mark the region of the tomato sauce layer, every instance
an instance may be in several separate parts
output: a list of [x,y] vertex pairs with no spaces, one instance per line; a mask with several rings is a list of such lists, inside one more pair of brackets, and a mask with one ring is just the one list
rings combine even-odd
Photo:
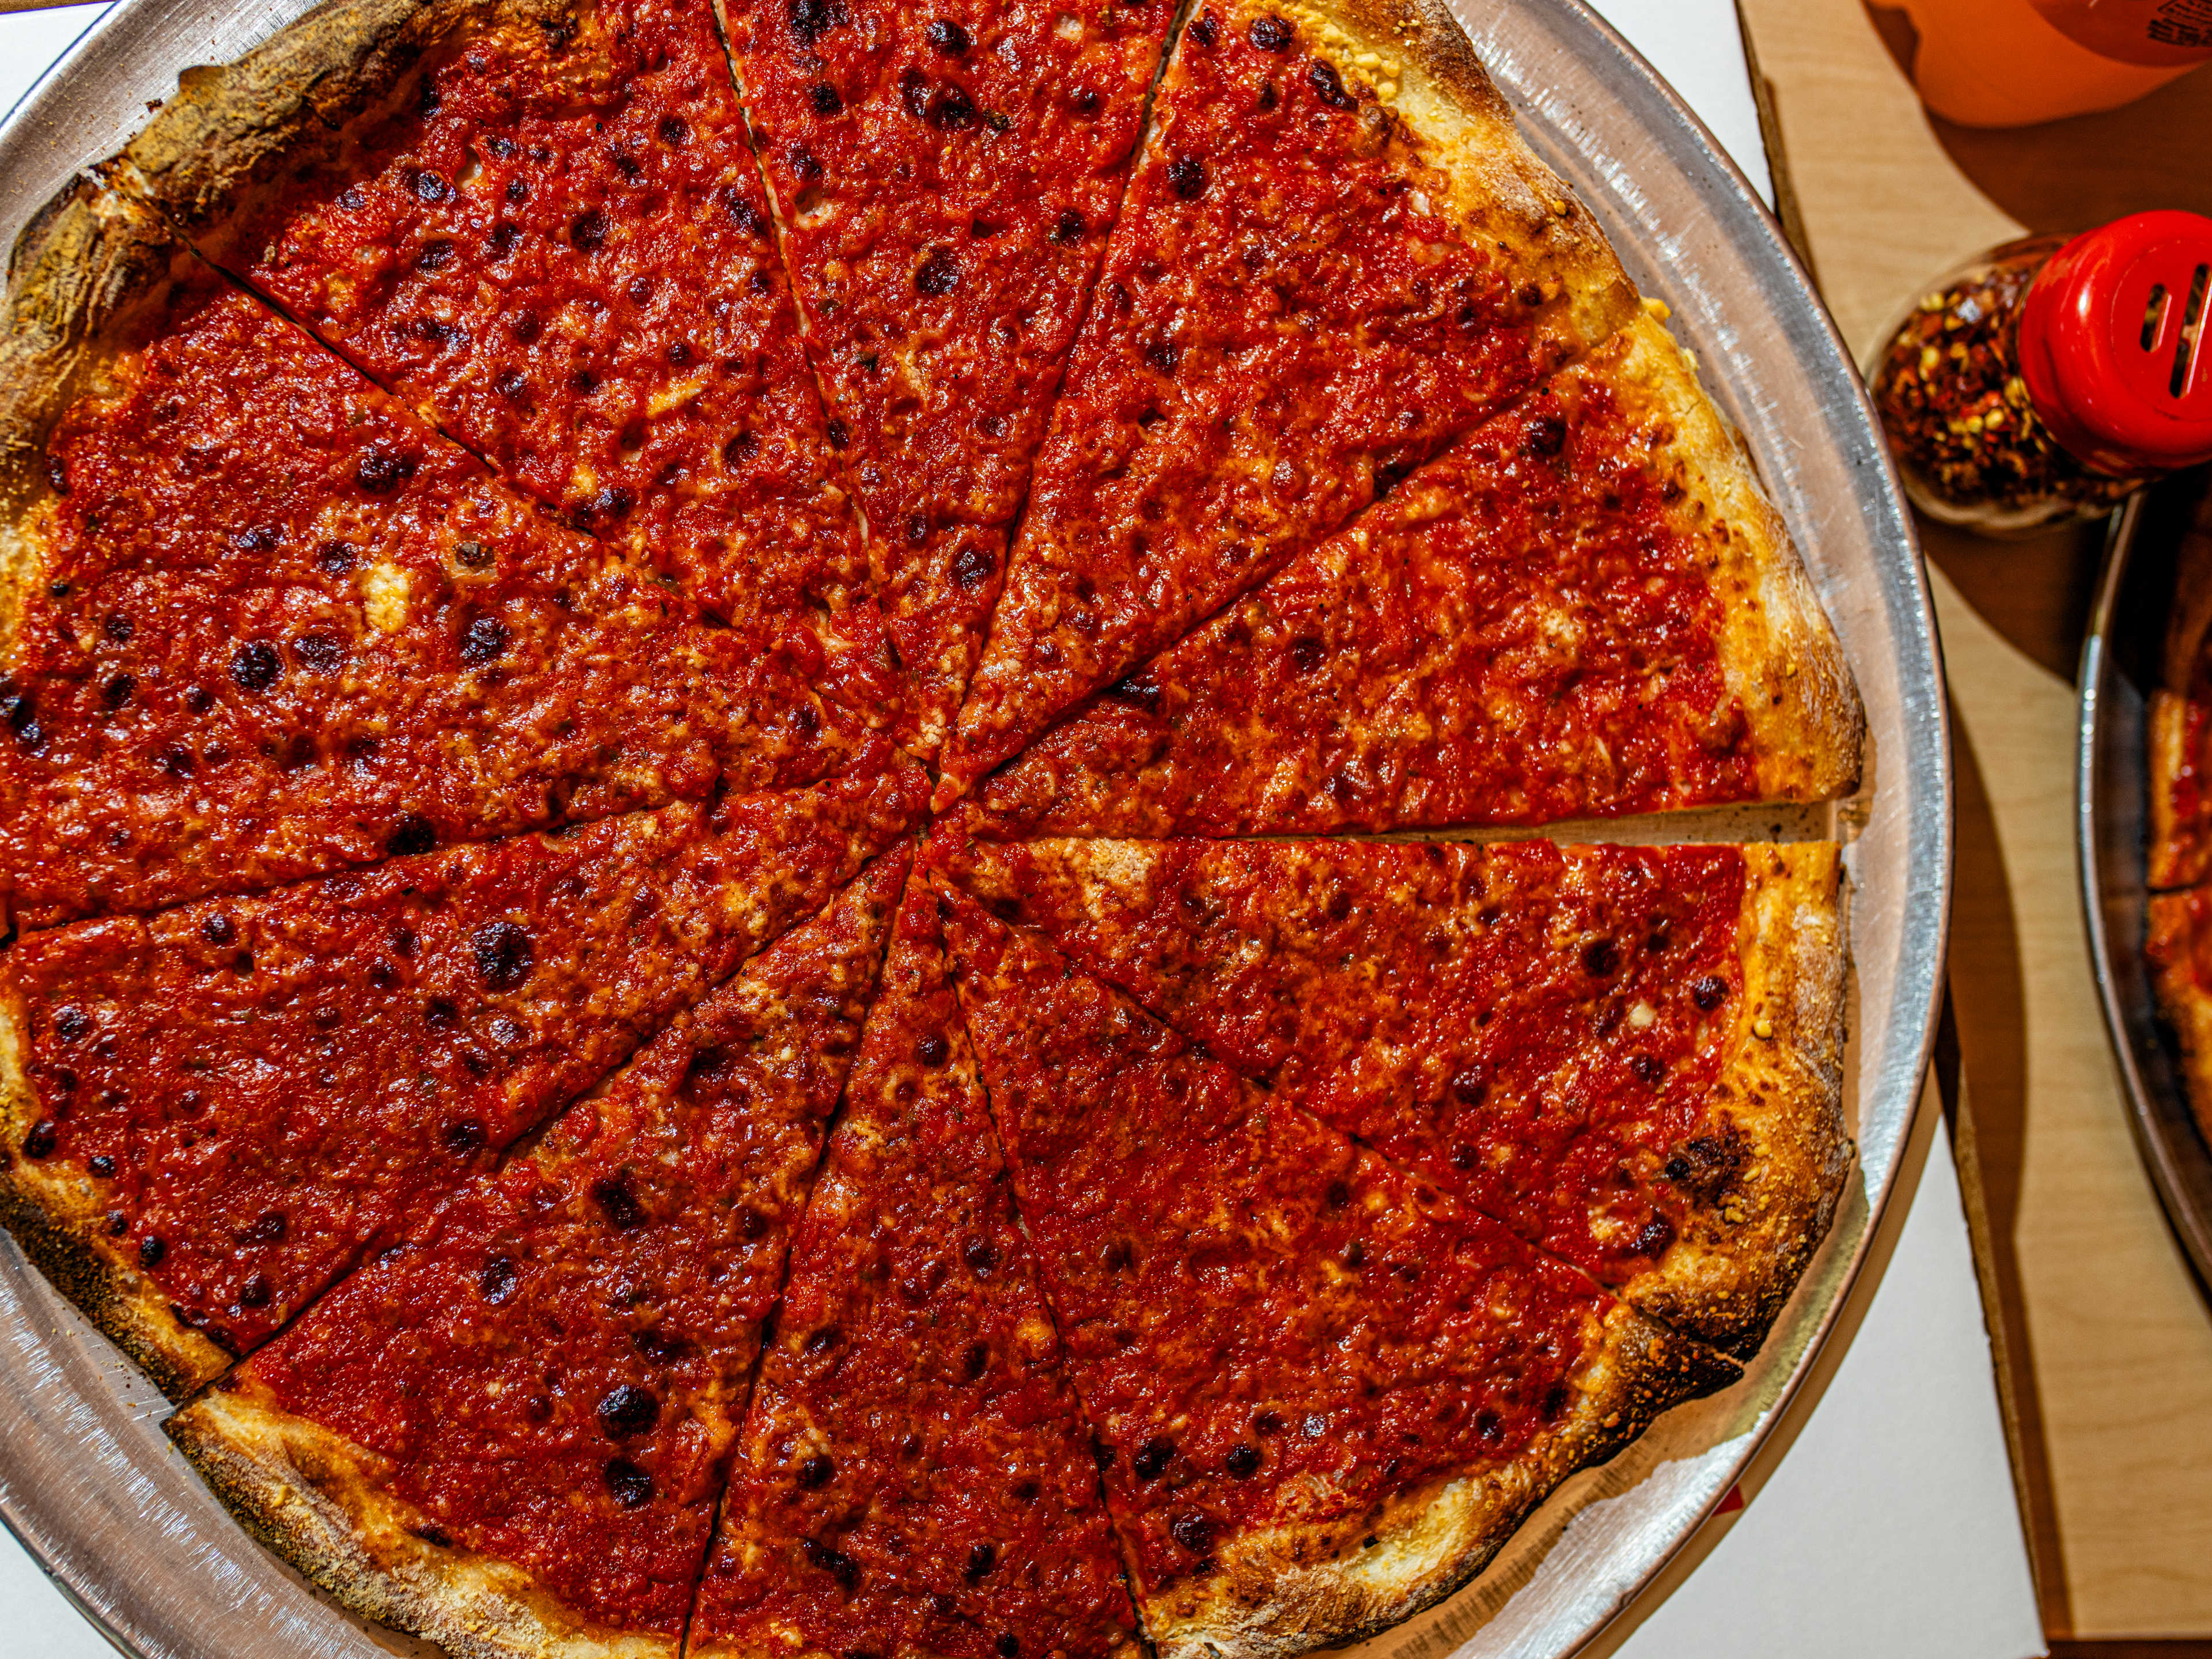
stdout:
[[732,54],[786,232],[785,248],[828,400],[850,442],[847,453],[873,534],[885,624],[912,684],[917,740],[933,749],[957,708],[1001,584],[1006,541],[1121,195],[1173,6],[1169,0],[1083,9],[1033,0],[954,0],[906,9],[868,0],[736,0],[725,7]]
[[1649,1267],[1749,1152],[1744,1134],[1711,1106],[1743,982],[1739,940],[1747,872],[1738,848],[1364,843],[1235,844],[1178,841],[1155,843],[1054,842],[938,852],[967,886],[1055,943],[1210,1051],[1611,1285]]
[[592,0],[555,25],[519,21],[460,31],[425,58],[418,97],[395,115],[357,123],[322,163],[286,173],[211,250],[573,524],[678,580],[702,605],[764,641],[811,631],[828,656],[827,684],[869,711],[891,697],[858,527],[805,356],[760,179],[708,6],[676,0]]
[[1664,416],[1637,416],[1607,384],[1577,368],[1421,468],[1350,529],[1305,554],[1188,638],[1095,697],[978,788],[979,832],[1000,836],[1310,833],[1463,823],[1514,824],[1654,811],[1758,798],[1752,734],[1719,660],[1720,602],[1707,581],[1713,525],[1693,515]]
[[47,446],[52,495],[26,526],[40,566],[5,651],[0,839],[19,920],[30,926],[302,878],[386,855],[708,794],[806,783],[852,759],[854,722],[814,694],[819,651],[760,651],[583,537],[564,530],[298,329],[210,275],[170,294],[164,334],[110,367],[108,394],[67,411]]
[[391,1462],[382,1491],[404,1504],[416,1536],[520,1565],[576,1612],[625,1629],[677,1633],[684,1624],[759,1343],[831,1110],[850,1065],[908,856],[902,848],[877,861],[820,917],[791,932],[658,1037],[598,1091],[565,1109],[529,1152],[471,1179],[396,1246],[340,1284],[223,1385],[326,1428]]
[[1132,1644],[1133,1614],[1051,1319],[1039,1293],[941,953],[935,894],[911,887],[841,1119],[794,1247],[775,1340],[763,1359],[717,1546],[690,1631],[694,1653],[751,1655],[791,1648],[823,1654],[937,1655],[945,1659],[1102,1659]]
[[911,822],[921,780],[907,770],[841,780],[788,795],[749,797],[708,812],[690,804],[580,828],[440,852],[252,898],[203,901],[152,916],[78,924],[20,939],[0,976],[43,1117],[23,1137],[22,1158],[85,1179],[105,1222],[94,1246],[167,1298],[177,1319],[239,1352],[258,1345],[364,1252],[392,1241],[433,1200],[601,1076],[791,921],[817,908],[866,856]]
[[1228,599],[1264,580],[1454,437],[1542,380],[1566,348],[1539,325],[1540,308],[1559,291],[1449,216],[1455,186],[1425,143],[1376,98],[1371,88],[1280,16],[1243,8],[1202,10],[1182,34],[1155,108],[1155,134],[1136,170],[1042,451],[993,634],[946,765],[956,783],[971,781],[1066,708],[1161,649]]
[[1458,1207],[1291,1104],[1210,1059],[1036,939],[1004,927],[963,898],[954,900],[946,935],[962,967],[959,993],[1013,1173],[1017,1196],[1095,1433],[1110,1504],[1146,1589],[1214,1571],[1243,1537],[1274,1527],[1310,1528],[1322,1556],[1356,1551],[1390,1498],[1532,1453],[1574,1404],[1610,1299],[1581,1273],[1539,1258],[1501,1226]]

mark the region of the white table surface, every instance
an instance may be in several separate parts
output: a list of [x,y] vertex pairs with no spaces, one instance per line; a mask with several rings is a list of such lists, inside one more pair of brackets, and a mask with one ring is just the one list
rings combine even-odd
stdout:
[[[2044,1651],[1994,1389],[1990,1355],[1948,1141],[1931,1101],[1913,1138],[1887,1214],[1863,1281],[1811,1382],[1741,1483],[1745,1507],[1710,1522],[1673,1565],[1589,1651],[1624,1659],[2028,1659]],[[1672,81],[1763,192],[1771,193],[1732,0],[1592,0]],[[13,1540],[0,1532],[0,1659],[109,1659],[111,1650]],[[0,111],[9,107],[105,9],[99,4],[0,16]]]

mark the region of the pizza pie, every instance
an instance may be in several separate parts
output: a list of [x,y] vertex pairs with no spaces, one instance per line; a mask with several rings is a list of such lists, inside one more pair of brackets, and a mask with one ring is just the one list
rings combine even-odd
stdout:
[[[124,151],[83,170],[16,244],[0,377],[0,1218],[56,1285],[177,1404],[168,1431],[243,1523],[347,1607],[472,1659],[1278,1659],[1371,1634],[1452,1595],[1566,1481],[1755,1364],[1849,1188],[1847,847],[1817,836],[1820,806],[1860,787],[1864,725],[1840,641],[1745,451],[1581,202],[1533,156],[1441,0],[1142,0],[1082,8],[986,0],[329,0],[235,64],[196,69]],[[2212,1005],[2197,890],[2159,900],[2155,951],[2174,1007]],[[1740,844],[1698,809],[1787,802],[1814,838]],[[2185,779],[2171,792],[2176,869],[2195,854]],[[1558,841],[1462,839],[1539,824]]]

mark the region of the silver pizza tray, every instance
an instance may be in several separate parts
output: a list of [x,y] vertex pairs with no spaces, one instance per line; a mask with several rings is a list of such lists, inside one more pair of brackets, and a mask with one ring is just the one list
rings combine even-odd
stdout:
[[2146,769],[2148,701],[2160,683],[2160,661],[2181,541],[2197,499],[2212,488],[2212,469],[2198,469],[2134,499],[2116,518],[2081,659],[2077,824],[2080,867],[2093,966],[2139,1151],[2201,1285],[2212,1295],[2212,1152],[2189,1109],[2175,1037],[2160,1018],[2142,953],[2147,915]]
[[[1577,0],[1453,0],[1537,150],[1591,205],[1645,294],[1664,300],[1720,404],[1741,429],[1835,622],[1864,696],[1872,732],[1865,787],[1853,800],[1810,811],[1736,813],[1656,832],[1681,839],[1835,835],[1849,842],[1852,949],[1846,1106],[1859,1156],[1832,1231],[1747,1378],[1723,1395],[1675,1410],[1620,1457],[1557,1492],[1483,1577],[1437,1609],[1361,1646],[1362,1659],[1557,1659],[1583,1646],[1653,1578],[1727,1493],[1807,1376],[1865,1256],[1906,1144],[1934,1030],[1950,896],[1951,787],[1946,708],[1930,604],[1909,519],[1860,381],[1806,275],[1749,185],[1691,112],[1632,49]],[[424,1650],[338,1610],[240,1531],[161,1435],[166,1405],[0,1236],[0,1516],[119,1648],[149,1659],[322,1659]],[[75,168],[118,148],[187,65],[231,60],[306,9],[309,0],[124,0],[0,129],[0,236],[9,246],[28,216]]]

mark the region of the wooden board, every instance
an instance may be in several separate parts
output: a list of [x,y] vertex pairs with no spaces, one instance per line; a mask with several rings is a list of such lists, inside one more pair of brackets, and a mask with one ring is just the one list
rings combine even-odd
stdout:
[[[2212,1637],[2212,1313],[2166,1228],[2131,1140],[2087,966],[2074,849],[2075,663],[2100,541],[2094,532],[1997,545],[1923,525],[1957,717],[1960,825],[1952,981],[2005,1377],[2045,1620],[2054,1636]],[[2126,110],[2007,134],[1972,132],[1931,122],[1897,62],[1911,46],[1903,18],[1846,0],[1741,0],[1771,100],[1802,238],[1844,335],[1862,358],[1930,281],[1983,247],[2031,232],[2069,231],[2150,205],[2212,209],[2212,72],[2200,72]]]

